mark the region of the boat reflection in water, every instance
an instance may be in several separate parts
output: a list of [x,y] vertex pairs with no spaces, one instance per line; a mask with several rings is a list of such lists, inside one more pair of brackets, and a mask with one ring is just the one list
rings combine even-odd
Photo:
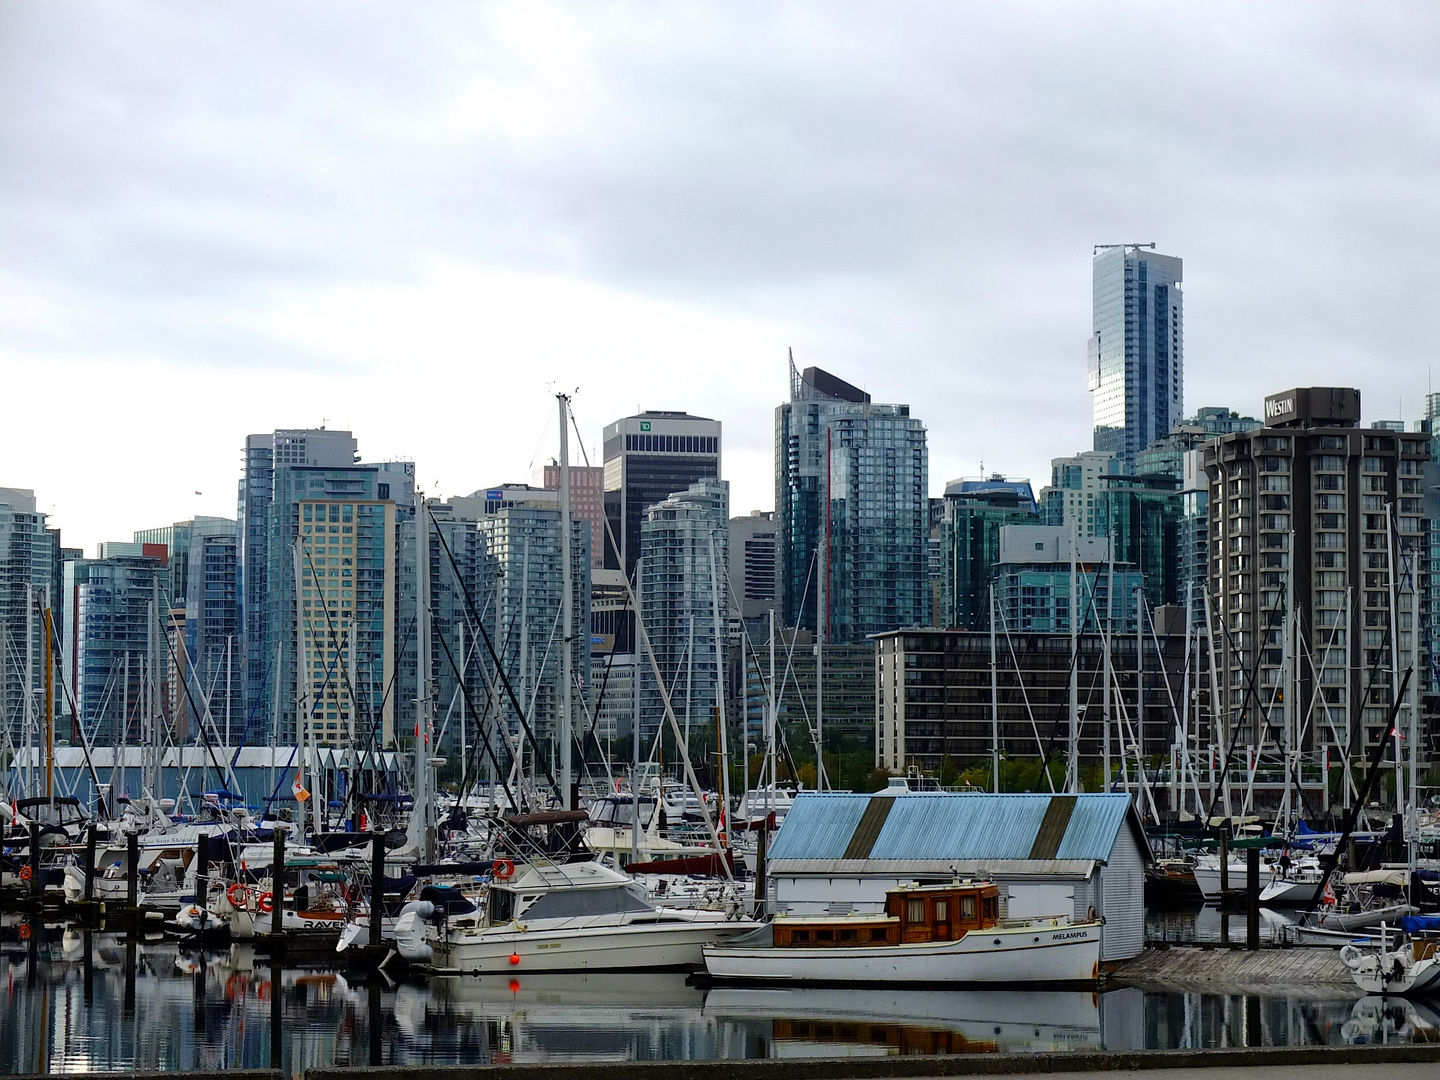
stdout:
[[1103,1017],[1107,1011],[1118,1015],[1143,1004],[1142,991],[1118,990],[1105,995],[1087,991],[1048,991],[819,988],[714,988],[705,997],[704,1012],[718,1020],[770,1024],[774,1057],[1055,1051],[1104,1048]]
[[1080,991],[881,989],[812,987],[698,987],[680,973],[468,976],[365,985],[359,978],[331,972],[271,969],[246,946],[199,954],[160,938],[133,944],[121,936],[37,924],[26,938],[0,919],[0,1072],[265,1068],[275,1061],[289,1076],[322,1065],[668,1060],[980,1052],[1013,1053],[1075,1049],[1199,1048],[1225,1046],[1435,1040],[1440,1023],[1430,1003],[1361,997],[1353,986],[1277,988],[1263,995],[1127,989]]

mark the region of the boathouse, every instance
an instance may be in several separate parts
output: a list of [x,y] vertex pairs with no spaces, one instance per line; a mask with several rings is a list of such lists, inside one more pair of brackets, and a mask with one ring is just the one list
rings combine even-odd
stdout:
[[1144,870],[1152,855],[1128,794],[994,794],[903,791],[867,794],[805,792],[796,797],[769,850],[767,893],[773,912],[794,914],[880,911],[887,891],[901,882],[941,882],[957,877],[989,878],[999,885],[1008,918],[1065,914],[1082,920],[1093,911],[1103,916],[1101,961],[1123,960],[1140,954],[1144,941]]

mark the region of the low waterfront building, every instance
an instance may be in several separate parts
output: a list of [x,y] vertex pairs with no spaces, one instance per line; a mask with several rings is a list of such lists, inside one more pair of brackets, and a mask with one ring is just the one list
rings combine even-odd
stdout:
[[874,794],[804,792],[796,797],[770,849],[768,898],[774,912],[784,914],[839,914],[883,911],[886,892],[905,882],[941,883],[956,878],[991,878],[1000,888],[1008,917],[1065,916],[1079,920],[1102,916],[1101,960],[1108,963],[1139,955],[1144,945],[1144,870],[1153,857],[1128,794],[988,794],[909,792],[902,789]]
[[[938,772],[945,757],[958,765],[990,760],[997,727],[1001,758],[1066,761],[1073,700],[1080,763],[1093,768],[1103,763],[1107,722],[1105,635],[1086,632],[1073,645],[1069,633],[998,633],[994,641],[995,669],[991,675],[992,638],[988,633],[921,628],[876,635],[876,765],[898,775],[914,765],[927,774]],[[1207,723],[1196,733],[1197,717],[1209,717],[1208,659],[1199,636],[1191,643],[1189,681],[1185,678],[1186,634],[1183,610],[1161,608],[1155,612],[1156,633],[1143,637],[1143,663],[1137,663],[1137,636],[1119,634],[1109,639],[1109,719],[1115,779],[1136,781],[1135,752],[1148,759],[1170,755],[1180,715],[1194,742],[1210,751],[1216,738]],[[1152,778],[1150,792],[1160,812],[1181,804],[1184,794]],[[1323,799],[1324,771],[1307,759],[1302,772],[1314,795]],[[1198,784],[1206,801],[1216,786],[1218,758],[1208,761]],[[1255,791],[1269,791],[1284,780],[1281,775],[1254,778]],[[1122,757],[1127,758],[1126,772],[1118,772]],[[1070,674],[1076,669],[1073,699]]]

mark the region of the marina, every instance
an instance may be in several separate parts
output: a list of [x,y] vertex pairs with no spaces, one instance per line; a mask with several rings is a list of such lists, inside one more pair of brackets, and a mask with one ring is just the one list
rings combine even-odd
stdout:
[[[295,741],[256,747],[217,706],[232,689],[170,674],[195,668],[153,579],[141,654],[119,656],[120,724],[105,725],[110,693],[86,716],[70,699],[49,593],[27,593],[43,632],[39,680],[28,639],[20,707],[0,714],[0,980],[5,996],[0,1068],[11,1072],[276,1068],[295,1078],[316,1068],[1019,1055],[1440,1043],[1440,819],[1408,689],[1417,667],[1389,662],[1389,703],[1375,741],[1308,751],[1329,715],[1295,710],[1305,664],[1287,658],[1267,705],[1252,678],[1227,709],[1212,695],[1219,642],[1191,603],[1152,606],[1136,584],[1132,635],[1119,635],[1111,596],[1117,563],[1108,543],[1029,524],[1001,527],[1001,549],[1088,588],[1088,614],[1043,641],[1046,664],[1022,663],[992,585],[986,679],[975,679],[976,633],[928,628],[875,633],[875,686],[903,681],[919,716],[953,687],[989,684],[988,743],[961,773],[947,754],[900,753],[901,699],[876,694],[873,771],[846,789],[826,770],[824,633],[810,641],[815,712],[782,718],[798,636],[770,609],[731,635],[748,689],[732,725],[720,660],[729,603],[721,585],[723,485],[706,477],[646,509],[671,546],[662,565],[655,545],[610,583],[614,627],[631,637],[628,700],[605,702],[610,666],[596,687],[583,625],[588,550],[571,512],[570,397],[558,393],[557,490],[508,485],[441,503],[410,484],[408,502],[297,498],[286,551],[269,560],[270,585],[290,605],[274,640],[293,680],[252,704]],[[408,544],[416,587],[390,595],[414,638],[413,666],[357,693],[355,598],[324,565],[349,564],[367,529],[371,544]],[[484,613],[511,578],[465,571],[455,549],[483,538],[516,569],[521,592],[509,627]],[[685,578],[691,607],[684,619],[640,599]],[[1001,722],[1000,672],[1026,708],[1029,732]],[[543,519],[554,573],[531,582],[531,540]],[[693,708],[696,654],[708,654],[708,698]],[[820,376],[791,370],[799,403]],[[1299,622],[1292,609],[1275,635],[1293,646]],[[628,722],[623,749],[597,717]],[[1043,738],[1028,699],[1054,715]],[[546,582],[548,607],[532,608],[529,590]],[[1148,723],[1165,753],[1146,753]],[[1390,554],[1387,574],[1414,573]]]

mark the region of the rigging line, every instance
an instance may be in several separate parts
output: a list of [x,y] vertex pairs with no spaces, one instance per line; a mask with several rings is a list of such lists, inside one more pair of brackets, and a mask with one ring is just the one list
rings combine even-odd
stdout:
[[[92,748],[84,729],[83,721],[77,709],[68,684],[62,677],[60,681],[65,700],[70,706],[72,716],[77,718],[76,723],[87,768],[95,788],[96,799],[104,809],[106,820],[110,818],[108,808],[105,809],[103,800],[99,800],[100,784],[97,772],[92,759]],[[56,655],[60,655],[60,644],[56,623],[52,616],[49,620],[49,632]],[[72,784],[71,791],[72,796],[75,788]]]
[[[485,710],[480,715],[477,722],[479,729],[488,740],[491,736],[489,725],[492,707],[500,706],[500,697],[495,680],[481,661],[476,665],[486,690]],[[521,613],[517,612],[512,615],[501,643],[501,654],[509,652],[512,635],[521,624]],[[502,720],[497,710],[496,717],[496,730],[501,736],[501,742],[511,757],[510,768],[514,768],[516,756],[508,732],[498,732]],[[478,772],[480,744],[476,743],[474,755],[466,758],[467,776]],[[472,633],[472,643],[479,643],[480,635],[474,632],[474,624],[466,612],[466,623]],[[490,751],[498,772],[507,770],[499,762],[492,747]],[[452,577],[458,585],[460,581],[456,568],[452,563],[451,568]],[[496,595],[492,593],[486,600],[485,611],[489,610],[491,600]],[[472,651],[478,649],[478,644],[472,644]],[[511,805],[518,811],[519,803]]]
[[[207,756],[216,772],[218,778],[223,785],[227,783],[226,769],[222,768],[202,722],[196,726]],[[192,713],[198,716],[200,714],[189,686],[189,679],[180,681]],[[179,660],[169,633],[158,635],[164,637],[167,651],[172,663],[179,667]],[[228,782],[238,784],[231,771]],[[201,782],[204,783],[203,768]],[[159,792],[154,796],[159,799]]]
[[[1397,669],[1397,659],[1394,655],[1395,644],[1392,639],[1393,619],[1386,619],[1381,647],[1376,652],[1376,658],[1370,669],[1369,680],[1361,700],[1361,708],[1354,711],[1355,719],[1350,728],[1347,758],[1353,758],[1360,732],[1363,727],[1363,710],[1366,703],[1370,702],[1379,673],[1382,669],[1381,659],[1388,656],[1388,668],[1393,674]],[[1386,532],[1394,534],[1386,537],[1393,542],[1400,541],[1393,515],[1387,515],[1389,520]],[[1386,574],[1393,581],[1393,564]],[[1351,706],[1347,701],[1347,709]]]
[[[775,697],[777,708],[777,721],[775,729],[782,755],[793,776],[798,776],[798,767],[784,729],[778,722],[778,709],[782,699],[785,683],[782,678],[781,686]],[[742,631],[742,663],[744,650],[748,646],[762,690],[766,691],[768,701],[769,685],[768,672],[762,665],[749,634]],[[800,691],[797,678],[797,694],[812,747],[816,743],[804,694]],[[808,596],[818,554],[813,556],[799,603],[802,609]],[[727,590],[736,610],[740,610],[740,600],[727,573]],[[748,691],[742,686],[741,704],[742,712],[748,716]],[[789,647],[793,650],[795,636],[793,632]],[[776,784],[776,778],[771,777],[771,785]],[[817,783],[819,774],[819,767],[817,763]]]
[[[505,773],[491,743],[490,732],[483,719],[478,733],[498,776],[501,780],[508,804],[512,807],[518,807],[507,781],[504,779]],[[447,661],[457,681],[457,685],[462,695],[462,709],[468,707],[472,716],[476,714],[466,681],[459,671],[445,634],[436,635],[440,641]],[[462,805],[468,792],[461,792]],[[462,747],[462,755],[467,753],[466,748]],[[487,720],[489,710],[487,705]]]
[[[1043,745],[1029,700],[1019,662],[1015,652],[1004,610],[999,604],[994,606],[1000,617],[1002,630],[1006,638],[1007,648],[1010,653],[1023,699],[1038,749],[1043,749]],[[1056,791],[1053,780],[1048,771],[1048,761],[1042,754],[1041,771],[1053,795]]]
[[[680,750],[687,780],[696,794],[711,843],[720,851],[723,847],[719,833],[703,797],[704,793],[692,766],[687,747],[683,745],[683,737],[671,703],[659,676],[659,667],[635,597],[634,590],[627,576],[626,581],[627,599],[636,613],[637,646],[643,646],[644,652],[648,654],[661,696],[666,718],[670,723]],[[619,548],[607,515],[605,523],[607,536],[615,549]],[[733,874],[728,861],[721,863],[727,880],[733,880]],[[587,469],[590,463],[582,440],[578,440]],[[637,672],[641,650],[637,648]],[[571,420],[574,425],[574,414],[572,409]]]
[[[1099,571],[1096,570],[1089,584],[1089,593],[1076,630],[1076,647],[1066,670],[1066,683],[1067,687],[1072,676],[1078,677],[1079,651],[1078,640],[1083,634],[1086,622],[1093,612],[1096,616],[1098,626],[1098,613],[1095,607],[1095,594],[1098,589]],[[1057,715],[1043,753],[1041,765],[1043,771],[1048,776],[1049,759],[1059,735],[1061,723],[1068,716],[1068,699],[1057,705]],[[1073,764],[1078,782],[1078,762],[1067,764],[1067,770]],[[1074,618],[1073,603],[1069,617]],[[1079,718],[1075,718],[1078,732]],[[1108,777],[1105,784],[1108,790]],[[1077,573],[1077,585],[1079,577]]]
[[[597,751],[601,765],[605,767],[607,786],[613,784],[614,779],[608,758],[599,743],[598,737],[595,732],[600,704],[603,700],[605,687],[609,674],[609,664],[602,682],[595,710],[593,712],[585,701],[583,693],[584,687],[578,671],[575,675],[576,688],[581,691],[580,702],[582,712],[588,725],[587,732]],[[592,774],[590,763],[585,760],[585,748],[584,735],[576,740],[580,752],[582,772],[588,776]]]
[[[1262,713],[1267,712],[1256,688],[1263,649],[1256,646],[1253,669],[1241,669],[1245,677],[1245,694],[1242,699],[1240,715],[1233,719],[1230,743],[1222,762],[1220,783],[1212,794],[1211,802],[1206,813],[1206,822],[1212,818],[1223,789],[1228,786],[1229,773],[1247,716],[1246,707],[1253,698],[1257,710]],[[1264,613],[1267,617],[1262,632],[1267,632],[1273,628],[1274,616],[1280,613],[1281,598],[1287,594],[1283,584],[1276,591],[1274,605]],[[1234,642],[1230,628],[1222,616],[1219,620],[1225,637],[1226,657],[1237,657],[1241,654],[1239,648]],[[1212,687],[1212,696],[1218,688]],[[1216,597],[1209,598],[1217,603]]]
[[[436,535],[448,560],[466,603],[474,615],[476,623],[496,671],[518,719],[551,788],[556,793],[562,804],[566,801],[567,793],[562,792],[541,752],[540,745],[533,732],[509,677],[496,650],[491,636],[480,617],[470,591],[463,581],[454,555],[441,530],[437,526]],[[568,557],[569,538],[562,538],[561,543]],[[426,504],[424,509],[431,521],[435,522],[433,513]]]
[[[783,727],[779,722],[778,715],[785,683],[782,678],[781,686],[775,695],[777,713],[772,734],[777,740],[783,757],[793,776],[798,776],[798,767]],[[743,647],[748,647],[754,662],[761,689],[765,691],[768,705],[770,690],[770,681],[767,669],[761,664],[759,655],[748,633],[742,633]],[[809,594],[809,589],[818,555],[813,555],[799,605],[802,609]],[[749,705],[747,692],[744,706],[747,717]],[[778,783],[778,778],[771,776],[770,781],[772,786]],[[804,709],[804,694],[798,694]],[[792,633],[791,647],[793,648],[794,634]],[[805,719],[808,727],[808,711]]]

